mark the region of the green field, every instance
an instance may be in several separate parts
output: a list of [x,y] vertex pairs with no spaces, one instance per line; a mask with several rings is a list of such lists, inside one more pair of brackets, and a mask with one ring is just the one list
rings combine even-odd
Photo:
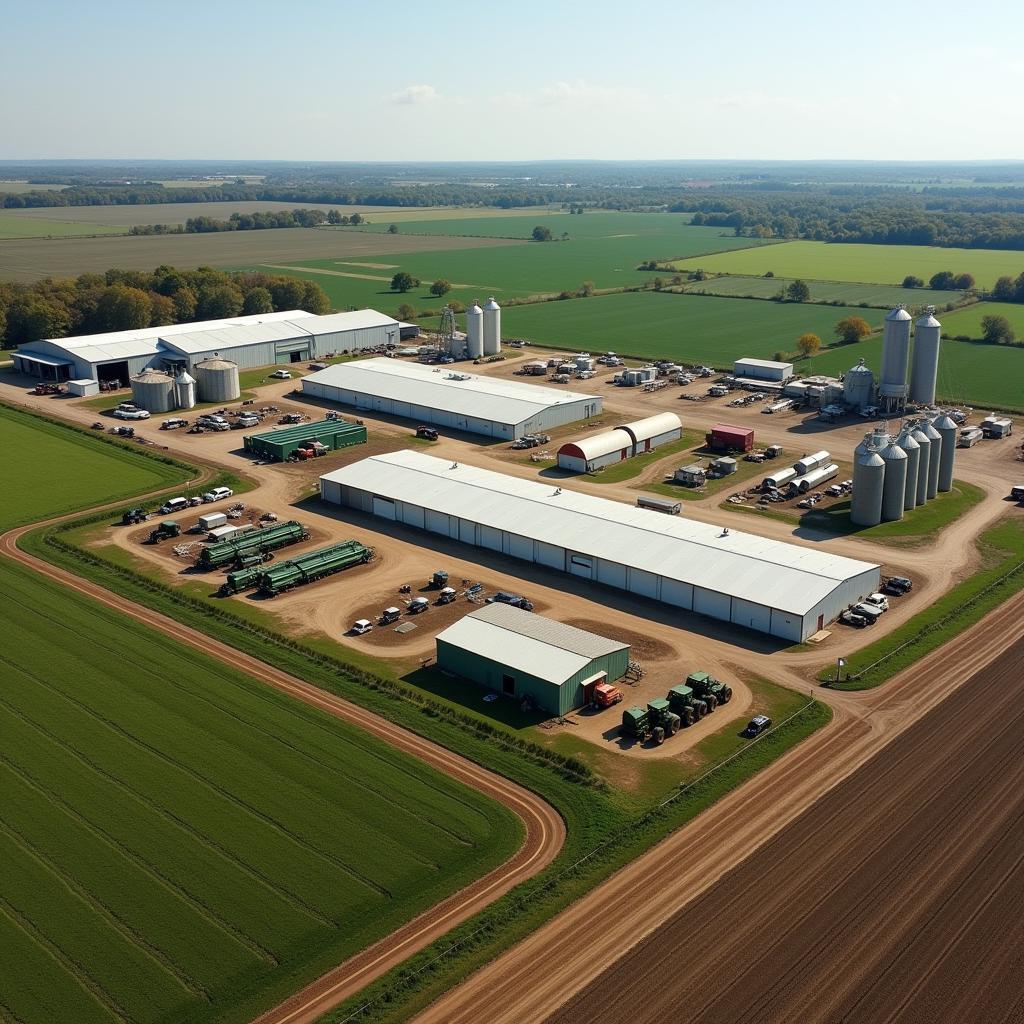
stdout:
[[[962,297],[962,292],[939,291],[928,289],[906,289],[894,286],[844,282],[810,281],[811,302],[837,302],[849,305],[865,305],[886,309],[902,304],[912,311],[927,305],[943,306]],[[684,287],[688,293],[764,299],[774,298],[794,280],[794,278],[723,276],[700,282],[691,282]]]
[[918,246],[831,243],[812,241],[789,241],[761,249],[749,249],[735,254],[684,260],[675,265],[682,270],[702,269],[716,273],[761,276],[770,271],[778,277],[831,281],[872,282],[897,285],[908,275],[913,274],[927,282],[936,272],[948,270],[958,273],[972,273],[981,287],[989,287],[1002,275],[1016,276],[1024,270],[1024,252],[1004,250],[962,249]]
[[39,238],[51,237],[55,238],[118,234],[125,233],[123,228],[102,224],[78,222],[73,220],[35,219],[0,210],[0,239]]
[[362,733],[135,623],[128,627],[102,608],[8,563],[0,563],[0,585],[6,597],[0,784],[5,795],[0,812],[0,926],[5,966],[4,1016],[25,1024],[242,1020],[496,864],[511,852],[519,832],[511,814]]
[[992,315],[1005,317],[1010,323],[1018,340],[1024,339],[1024,304],[985,302],[981,302],[951,313],[941,315],[943,334],[949,337],[966,336],[975,339],[982,339],[981,319],[985,316]]
[[4,407],[0,407],[0,442],[6,452],[4,463],[4,486],[0,491],[0,531],[98,503],[111,502],[186,479],[188,474],[175,466],[137,457],[116,444],[105,444],[73,429]]
[[687,362],[726,366],[741,356],[771,358],[776,351],[792,351],[798,336],[810,330],[828,339],[837,321],[847,315],[862,315],[874,326],[880,325],[881,311],[817,305],[787,304],[667,293],[635,292],[509,307],[502,311],[502,330],[505,337],[520,337],[547,346],[573,350],[614,351],[645,358],[670,358]]
[[[941,400],[953,403],[1024,411],[1024,348],[944,340],[941,344],[936,396]],[[881,344],[879,338],[871,338],[860,343],[824,350],[808,364],[802,360],[799,367],[801,372],[834,375],[846,372],[862,358],[877,374],[880,370]],[[943,329],[946,329],[947,318],[943,316]]]

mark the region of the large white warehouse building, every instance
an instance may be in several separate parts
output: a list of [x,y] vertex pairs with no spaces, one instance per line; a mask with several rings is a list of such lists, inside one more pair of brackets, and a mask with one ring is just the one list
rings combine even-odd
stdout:
[[406,450],[371,457],[320,477],[322,499],[565,572],[671,605],[793,641],[804,641],[854,602],[879,588],[880,566],[805,547],[662,515],[609,500]]
[[234,361],[242,369],[311,360],[330,352],[359,351],[399,342],[402,330],[410,326],[370,309],[315,317],[302,309],[224,319],[58,339],[41,340],[22,345],[13,353],[14,368],[41,380],[119,380],[122,384],[149,367],[176,373],[216,354]]
[[492,437],[512,439],[596,416],[602,411],[603,398],[458,371],[449,366],[434,367],[382,357],[334,365],[302,379],[303,393],[361,409]]

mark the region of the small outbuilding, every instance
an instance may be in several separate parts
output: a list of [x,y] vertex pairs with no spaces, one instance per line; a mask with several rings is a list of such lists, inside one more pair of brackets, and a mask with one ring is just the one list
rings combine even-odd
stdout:
[[735,451],[743,453],[751,451],[754,446],[754,430],[750,428],[740,427],[724,424],[715,424],[706,435],[706,442],[709,449],[716,451]]
[[80,380],[70,380],[67,386],[68,394],[77,397],[87,397],[99,395],[99,381],[91,379],[82,379]]
[[752,358],[742,358],[734,361],[734,375],[741,378],[757,380],[780,382],[787,380],[794,375],[794,368],[792,363]]
[[677,469],[674,475],[674,481],[690,487],[703,486],[706,482],[707,475],[705,468],[700,464],[695,464]]
[[736,459],[728,456],[724,456],[714,460],[711,464],[710,469],[715,476],[725,476],[737,472],[738,464]]
[[572,472],[592,472],[634,456],[651,451],[664,444],[679,440],[682,435],[682,422],[676,413],[666,412],[618,426],[611,430],[574,442],[568,442],[559,449],[557,459],[559,468]]
[[519,700],[528,699],[539,708],[553,715],[563,715],[590,702],[596,684],[616,681],[626,673],[631,646],[506,604],[494,603],[469,613],[436,637],[437,665],[442,671],[473,681],[491,690]]
[[243,442],[245,451],[258,458],[276,461],[285,461],[300,448],[314,447],[313,441],[331,450],[335,450],[367,442],[367,432],[365,426],[339,419],[327,419],[322,421],[308,424],[299,424],[263,433],[245,436]]

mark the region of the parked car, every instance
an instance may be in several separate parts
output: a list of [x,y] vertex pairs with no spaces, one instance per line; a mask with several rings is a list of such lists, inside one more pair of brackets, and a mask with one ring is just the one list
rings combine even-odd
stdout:
[[291,379],[292,375],[291,372],[285,369],[280,369],[270,374],[271,379]]
[[438,439],[438,432],[435,428],[424,425],[420,425],[416,427],[415,436],[419,438],[433,441]]
[[757,715],[752,718],[743,732],[743,735],[749,738],[755,738],[771,728],[772,720],[767,715]]
[[168,430],[180,428],[188,426],[188,420],[179,417],[163,420],[159,428],[163,430]]
[[182,496],[169,499],[159,508],[159,514],[164,515],[179,512],[189,507],[190,502],[188,498]]
[[217,487],[205,493],[202,497],[203,502],[210,503],[233,496],[233,490],[227,487]]
[[373,623],[366,619],[358,619],[353,625],[350,632],[354,635],[363,635],[373,630]]
[[856,614],[868,619],[868,624],[874,624],[881,616],[884,613],[874,605],[863,602],[854,605],[851,610]]
[[127,420],[144,420],[150,418],[150,412],[140,408],[130,403],[123,403],[114,410],[113,415],[117,418]]
[[880,593],[874,593],[864,599],[864,603],[869,604],[877,608],[882,612],[889,611],[889,603],[886,597]]
[[527,598],[507,592],[498,592],[486,599],[486,603],[504,603],[523,609],[521,610],[532,611],[534,606]]
[[844,624],[857,628],[863,628],[867,626],[868,622],[866,618],[848,609],[842,612],[839,617],[839,621]]
[[913,587],[913,582],[909,578],[896,576],[888,579],[882,589],[883,592],[893,596],[902,596],[910,591]]

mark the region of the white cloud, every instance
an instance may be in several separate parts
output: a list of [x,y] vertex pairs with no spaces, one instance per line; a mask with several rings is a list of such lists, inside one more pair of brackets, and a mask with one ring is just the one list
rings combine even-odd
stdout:
[[440,98],[440,94],[434,86],[427,84],[415,84],[407,87],[392,96],[392,102],[401,105],[418,105],[429,104]]

